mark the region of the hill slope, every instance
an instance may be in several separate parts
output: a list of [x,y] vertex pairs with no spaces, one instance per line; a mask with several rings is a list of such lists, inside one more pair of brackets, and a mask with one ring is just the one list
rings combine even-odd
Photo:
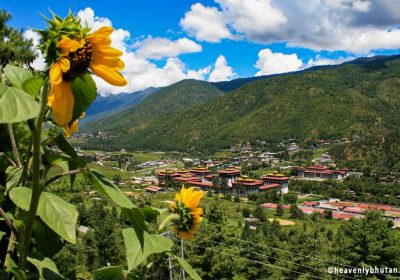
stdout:
[[145,127],[132,128],[132,124],[124,123],[125,131],[116,134],[112,141],[96,141],[92,143],[99,147],[141,149],[182,150],[193,147],[198,149],[211,151],[230,146],[233,143],[246,140],[264,139],[274,143],[283,139],[296,138],[299,142],[311,139],[360,136],[366,137],[375,145],[385,145],[385,139],[393,139],[393,134],[400,135],[398,125],[400,118],[400,57],[385,57],[344,64],[340,66],[317,69],[294,75],[289,74],[251,82],[229,94],[217,97],[204,104],[194,106],[178,112],[165,112],[147,123]]
[[126,93],[115,95],[111,95],[104,97],[99,95],[91,105],[86,112],[86,117],[80,121],[80,126],[83,127],[100,119],[106,117],[108,117],[122,110],[137,104],[145,98],[160,89],[151,87],[144,90],[131,93]]
[[121,131],[126,132],[128,129],[130,133],[139,128],[143,128],[154,118],[167,113],[176,112],[191,106],[204,103],[213,98],[221,95],[224,93],[211,84],[203,81],[189,80],[185,80],[164,88],[163,88],[144,99],[141,103],[115,114],[111,117],[98,120],[95,124],[86,127],[83,131],[93,132],[102,131],[110,131],[117,134]]

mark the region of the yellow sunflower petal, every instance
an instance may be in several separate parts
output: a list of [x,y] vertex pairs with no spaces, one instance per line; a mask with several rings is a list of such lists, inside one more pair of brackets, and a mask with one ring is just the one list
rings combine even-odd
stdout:
[[60,66],[57,61],[51,66],[49,76],[50,76],[50,80],[52,84],[60,84],[62,80],[62,71]]
[[92,33],[88,35],[88,38],[99,36],[105,37],[110,35],[113,31],[113,28],[109,26],[104,26],[100,28]]
[[63,57],[59,59],[57,63],[60,65],[61,70],[63,73],[67,72],[70,68],[70,63],[69,59],[68,59],[64,57]]
[[99,55],[95,55],[94,53],[91,63],[105,66],[110,69],[118,71],[124,69],[125,65],[123,61],[121,59],[117,58],[107,57],[103,57]]
[[110,69],[102,65],[95,64],[91,63],[90,68],[93,72],[95,74],[107,82],[113,85],[118,86],[123,86],[127,85],[127,80],[118,72]]
[[110,47],[111,42],[111,38],[107,37],[87,37],[88,42],[94,46],[92,47],[99,47],[106,48]]
[[70,137],[72,133],[74,133],[78,132],[78,119],[74,121],[70,127],[67,123],[64,127],[66,134],[66,136],[69,138]]
[[60,52],[61,56],[68,56],[69,52],[73,52],[82,47],[82,42],[81,42],[74,40],[71,39],[67,37],[63,37],[57,44],[57,47],[60,48],[61,51]]
[[48,104],[52,111],[53,118],[56,124],[62,127],[69,123],[72,117],[74,104],[74,99],[73,94],[71,90],[69,82],[62,81],[61,83],[57,84],[52,84],[51,87],[48,99]]
[[105,47],[97,46],[93,46],[92,49],[94,54],[96,54],[107,57],[118,57],[122,56],[123,52],[115,48],[111,47]]

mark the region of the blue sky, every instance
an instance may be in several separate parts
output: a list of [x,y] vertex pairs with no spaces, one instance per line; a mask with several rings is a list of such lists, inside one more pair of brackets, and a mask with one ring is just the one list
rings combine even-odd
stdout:
[[[111,24],[116,31],[113,38],[116,46],[122,48],[125,52],[124,58],[127,66],[125,72],[130,85],[124,88],[113,88],[98,80],[99,91],[104,94],[136,91],[151,86],[164,86],[186,78],[192,78],[216,81],[245,77],[295,71],[316,65],[340,63],[360,56],[369,56],[379,54],[400,54],[400,0],[309,0],[305,1],[285,0],[212,0],[202,1],[184,0],[122,1],[118,0],[108,1],[97,0],[87,1],[55,0],[25,1],[20,0],[6,1],[0,0],[1,6],[13,15],[10,25],[25,29],[26,37],[38,40],[31,28],[44,28],[46,23],[39,14],[49,15],[48,8],[64,17],[70,8],[93,28]],[[43,67],[42,62],[38,60],[35,64],[38,68]]]

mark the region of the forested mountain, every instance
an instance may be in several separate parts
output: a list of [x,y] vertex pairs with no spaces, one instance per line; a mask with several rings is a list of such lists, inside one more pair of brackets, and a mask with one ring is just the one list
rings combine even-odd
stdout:
[[185,80],[159,90],[150,96],[144,99],[141,103],[120,112],[108,118],[101,119],[94,124],[86,128],[85,131],[95,132],[98,131],[115,131],[116,134],[123,130],[132,134],[134,130],[144,128],[153,119],[159,116],[172,112],[176,112],[194,105],[204,103],[213,98],[221,95],[224,93],[211,84],[203,81],[189,80]]
[[158,88],[151,87],[144,90],[131,93],[124,93],[116,95],[112,95],[104,96],[98,95],[95,101],[94,101],[86,112],[86,117],[80,121],[80,125],[83,126],[96,121],[102,118],[110,116],[122,110],[137,104],[145,98],[158,90]]

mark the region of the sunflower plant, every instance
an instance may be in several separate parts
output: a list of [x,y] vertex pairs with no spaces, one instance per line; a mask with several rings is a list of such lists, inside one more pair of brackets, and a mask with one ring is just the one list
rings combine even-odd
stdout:
[[[54,14],[52,19],[46,18],[48,28],[36,31],[40,34],[40,43],[38,47],[44,56],[47,68],[40,72],[33,72],[21,67],[9,65],[0,70],[0,123],[7,127],[12,151],[0,154],[0,164],[7,164],[6,174],[7,178],[2,186],[0,181],[0,223],[7,226],[8,230],[4,232],[0,231],[0,239],[8,238],[7,254],[0,270],[1,279],[67,279],[58,272],[56,265],[51,260],[53,250],[45,250],[53,247],[53,239],[48,237],[56,234],[63,242],[76,243],[77,219],[79,214],[76,207],[50,191],[49,186],[64,177],[70,177],[71,187],[79,173],[100,193],[116,204],[129,219],[131,226],[122,230],[126,247],[128,268],[124,269],[120,266],[105,267],[94,272],[95,279],[141,279],[146,267],[149,256],[156,254],[167,255],[177,260],[193,278],[198,279],[197,275],[184,260],[172,255],[173,242],[160,234],[166,231],[171,221],[181,221],[175,225],[181,237],[185,231],[190,235],[201,220],[201,210],[193,210],[196,204],[190,201],[187,191],[180,194],[181,202],[175,204],[172,218],[161,219],[161,214],[167,211],[154,209],[150,207],[140,208],[109,180],[98,171],[90,169],[78,155],[68,140],[71,134],[78,130],[78,119],[84,117],[85,112],[97,96],[97,88],[92,76],[95,75],[114,86],[124,86],[128,83],[120,71],[124,69],[121,51],[111,46],[113,27],[105,26],[93,31],[82,25],[78,17],[70,12],[64,19]],[[29,138],[28,144],[21,149],[17,144],[13,128],[17,124],[27,127]],[[64,170],[60,173],[48,172],[54,167]],[[193,199],[198,201],[201,197],[194,194]]]

